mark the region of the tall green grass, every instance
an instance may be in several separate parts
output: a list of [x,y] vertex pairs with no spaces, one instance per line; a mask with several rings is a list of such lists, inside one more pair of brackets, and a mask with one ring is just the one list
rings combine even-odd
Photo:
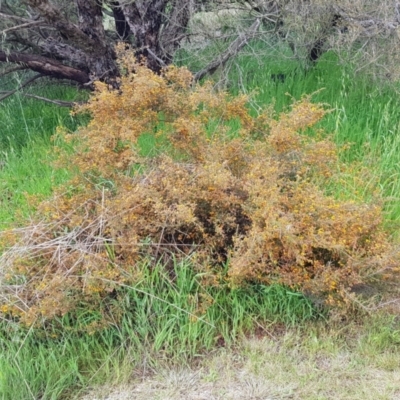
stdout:
[[[116,289],[115,298],[123,309],[119,316],[109,313],[109,326],[91,333],[90,326],[101,318],[98,313],[83,310],[73,318],[69,316],[60,317],[58,323],[25,330],[11,322],[0,322],[0,399],[71,399],[71,393],[108,380],[127,379],[133,370],[142,363],[144,358],[184,362],[218,346],[229,346],[241,335],[252,330],[256,322],[263,327],[266,323],[281,322],[288,324],[300,324],[317,317],[318,313],[309,300],[303,296],[278,286],[235,289],[227,287],[218,288],[204,287],[200,276],[195,273],[193,265],[187,263],[175,263],[172,270],[161,265],[151,270],[145,263],[141,266],[141,279],[133,286]],[[129,363],[129,371],[123,368]]]
[[70,176],[67,171],[53,168],[51,163],[55,160],[55,155],[52,151],[53,145],[42,139],[30,142],[23,147],[17,152],[13,152],[7,155],[4,167],[0,169],[0,230],[5,228],[11,224],[20,221],[24,223],[34,210],[29,200],[29,196],[36,196],[43,198],[50,195],[54,187],[66,181]]
[[[18,152],[25,146],[30,143],[37,141],[44,140],[48,141],[57,126],[63,126],[74,131],[82,120],[70,115],[70,109],[67,107],[61,107],[54,104],[32,98],[26,97],[21,93],[17,92],[0,103],[0,159],[3,159],[14,152]],[[46,80],[36,84],[31,87],[23,90],[28,93],[51,99],[59,99],[70,102],[83,100],[87,98],[87,92],[80,91],[77,87],[65,84],[61,84],[51,80]],[[18,85],[22,78],[22,76],[14,79],[8,79],[5,83],[4,79],[0,82],[2,87],[11,88]]]
[[[10,332],[10,322],[5,327],[3,322],[0,337],[0,399],[7,399],[68,399],[72,397],[72,391],[89,384],[102,383],[111,369],[117,368],[123,358],[122,349],[116,348],[109,335],[105,332],[92,336],[87,335],[84,339],[71,334],[65,333],[61,339],[43,338],[38,338],[33,331],[24,332],[12,331],[6,336],[5,332],[7,328]],[[101,369],[104,359],[106,363]]]
[[[51,162],[55,158],[54,149],[54,144],[51,139],[58,126],[62,126],[72,131],[76,130],[79,125],[86,122],[85,118],[72,116],[68,108],[26,97],[18,92],[0,103],[0,230],[4,228],[21,217],[26,218],[33,211],[28,200],[28,195],[47,196],[51,193],[53,187],[65,181],[68,177],[68,172],[54,169]],[[39,83],[30,88],[29,93],[52,99],[61,99],[67,101],[80,101],[88,96],[86,92],[79,92],[76,87],[60,84],[50,81],[46,81],[43,83]],[[21,77],[15,80],[1,81],[2,87],[10,89],[21,81]]]

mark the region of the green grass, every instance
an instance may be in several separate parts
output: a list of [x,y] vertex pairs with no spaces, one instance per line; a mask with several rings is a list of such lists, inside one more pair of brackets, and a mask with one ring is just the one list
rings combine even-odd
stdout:
[[[24,146],[37,140],[43,139],[48,141],[57,126],[64,126],[70,130],[74,131],[82,120],[70,115],[70,109],[66,107],[60,107],[56,105],[35,99],[26,97],[18,92],[0,103],[0,159],[6,159],[9,154],[13,152],[19,152]],[[80,101],[87,98],[87,92],[79,92],[77,87],[60,84],[50,80],[38,83],[26,90],[28,92],[32,94],[51,99],[60,99],[66,101]],[[1,84],[6,87],[13,83],[8,81],[8,85],[3,82]],[[17,79],[14,84],[18,83]]]
[[[89,325],[100,317],[95,313],[88,314],[83,308],[75,317],[67,316],[58,320],[58,324],[26,330],[11,322],[0,322],[0,399],[69,399],[73,391],[82,390],[86,387],[103,382],[109,377],[119,375],[126,378],[127,371],[122,370],[128,359],[131,370],[140,365],[144,356],[160,360],[164,359],[184,363],[200,354],[219,346],[231,346],[243,332],[250,331],[256,322],[261,325],[277,322],[293,325],[317,318],[318,314],[310,301],[303,296],[277,286],[244,289],[220,288],[206,288],[201,285],[201,276],[196,275],[193,266],[188,263],[174,264],[173,272],[159,265],[152,271],[143,263],[141,280],[133,287],[119,287],[115,296],[123,307],[121,321],[113,321],[114,314],[109,315],[111,325],[90,335]],[[211,301],[210,305],[204,313],[200,310],[204,301]]]
[[110,370],[116,369],[126,355],[123,351],[123,347],[116,347],[113,336],[106,331],[93,335],[79,336],[65,332],[61,338],[42,337],[32,330],[25,332],[16,327],[14,331],[12,323],[2,324],[0,339],[0,347],[1,351],[0,362],[0,399],[49,399],[70,398],[71,389],[81,388],[85,385],[103,382]]
[[43,139],[30,142],[20,149],[18,153],[14,152],[9,154],[5,165],[0,171],[0,230],[5,228],[14,222],[26,220],[33,211],[32,207],[28,199],[29,196],[38,196],[43,198],[50,195],[54,187],[66,181],[70,176],[67,171],[53,168],[51,163],[56,158],[52,151],[53,146]]
[[[21,217],[26,218],[34,211],[27,200],[27,195],[36,195],[42,197],[50,195],[53,187],[69,179],[69,174],[65,171],[54,169],[51,163],[55,158],[54,149],[54,143],[50,140],[59,125],[74,132],[80,124],[86,123],[85,118],[70,116],[70,109],[41,101],[25,97],[18,93],[0,103],[0,230],[4,228]],[[75,87],[47,82],[47,85],[42,83],[33,86],[29,92],[44,97],[69,101],[79,101],[88,95],[84,92],[78,92]]]

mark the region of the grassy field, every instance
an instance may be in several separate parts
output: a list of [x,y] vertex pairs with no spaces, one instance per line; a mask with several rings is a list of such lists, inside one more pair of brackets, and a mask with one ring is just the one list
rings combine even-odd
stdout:
[[[122,300],[126,309],[122,323],[112,323],[105,329],[88,333],[86,327],[98,321],[96,314],[83,311],[76,322],[63,317],[53,326],[38,330],[21,328],[17,323],[0,322],[0,399],[68,399],[81,396],[91,387],[108,382],[108,389],[111,393],[115,385],[123,383],[129,391],[136,390],[134,398],[174,399],[229,398],[233,399],[276,398],[313,399],[400,399],[399,365],[400,321],[391,314],[398,312],[394,302],[390,313],[380,309],[356,314],[346,321],[336,321],[309,299],[279,286],[256,286],[246,289],[214,291],[201,287],[199,278],[190,266],[190,259],[187,265],[175,265],[175,279],[161,266],[151,272],[143,265],[142,278],[138,285],[127,289]],[[313,100],[329,104],[332,110],[319,125],[329,134],[333,134],[337,144],[350,143],[349,148],[340,155],[346,162],[356,161],[371,172],[362,192],[354,192],[362,177],[350,175],[342,187],[335,187],[338,196],[358,196],[369,202],[378,189],[385,202],[386,222],[394,237],[400,218],[399,185],[399,133],[400,109],[395,88],[374,84],[353,75],[351,68],[337,65],[334,55],[326,54],[314,70],[302,73],[295,63],[272,57],[271,62],[244,55],[229,70],[232,94],[243,91],[254,94],[251,104],[255,109],[260,105],[273,104],[278,113],[290,105],[292,98],[316,92]],[[17,95],[0,104],[0,231],[14,224],[21,225],[34,213],[28,196],[49,197],[53,188],[70,177],[66,171],[55,169],[50,162],[56,157],[51,139],[58,125],[73,130],[86,121],[69,115],[68,110]],[[34,90],[41,96],[74,100],[80,96],[74,88],[56,85],[38,86]],[[207,301],[212,303],[203,317],[198,311]],[[150,152],[151,142],[143,138],[143,152]],[[283,79],[271,80],[271,74],[284,74]],[[88,398],[103,398],[95,391]],[[394,284],[390,299],[399,289]],[[128,386],[133,378],[135,386]]]

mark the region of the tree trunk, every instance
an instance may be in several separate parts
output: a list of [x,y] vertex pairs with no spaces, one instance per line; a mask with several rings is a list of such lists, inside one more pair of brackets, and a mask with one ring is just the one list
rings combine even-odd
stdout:
[[58,8],[48,0],[27,0],[27,3],[38,12],[43,19],[51,26],[55,27],[67,43],[58,43],[52,38],[47,41],[48,49],[59,56],[63,56],[65,60],[75,63],[79,62],[81,65],[85,65],[84,71],[88,74],[89,80],[100,79],[106,81],[112,81],[118,74],[115,52],[111,44],[107,40],[103,25],[102,5],[96,0],[75,0],[78,13],[79,22],[77,26],[63,16]]
[[[66,2],[60,0],[13,0],[13,6],[0,0],[0,30],[7,39],[0,43],[0,62],[15,63],[25,66],[44,75],[77,81],[82,84],[87,84],[99,79],[117,87],[116,78],[119,74],[114,47],[117,36],[123,40],[134,43],[134,49],[138,58],[145,60],[149,68],[158,73],[163,67],[171,63],[175,52],[186,35],[186,30],[191,16],[197,5],[205,2],[200,0],[73,0]],[[217,64],[222,65],[245,43],[239,34],[239,42],[233,40],[234,51],[225,52],[222,56],[222,61],[214,61],[201,72],[212,73]],[[106,31],[103,23],[104,13],[114,17],[117,35]]]
[[[133,39],[137,57],[145,59],[149,68],[157,72],[164,66],[172,62],[173,55],[185,35],[185,31],[196,0],[137,0],[133,1],[89,0],[74,0],[62,7],[60,0],[16,0],[18,4],[18,13],[7,4],[3,5],[0,0],[0,24],[2,20],[6,27],[5,31],[11,32],[7,38],[7,48],[1,43],[2,61],[20,63],[27,61],[30,68],[43,74],[63,78],[73,79],[85,83],[99,79],[111,83],[115,82],[118,72],[114,47],[115,39],[107,36],[103,23],[103,7],[110,6],[118,37],[123,40]],[[10,22],[15,20],[15,25],[10,28]],[[31,19],[27,19],[24,15],[32,15]]]
[[103,24],[102,4],[97,0],[76,0],[77,10],[78,8],[79,26],[80,30],[91,40],[95,41],[95,45],[88,54],[87,65],[92,77],[93,78],[108,81],[118,76],[118,68],[116,62],[116,55],[114,49],[107,40]]
[[194,1],[192,0],[175,0],[168,20],[168,24],[162,30],[160,38],[160,42],[163,50],[164,60],[168,63],[172,62],[174,53],[178,49],[183,37],[185,37],[187,27],[192,14],[195,8]]
[[129,3],[120,6],[123,12],[127,23],[135,39],[135,45],[138,57],[146,58],[148,67],[154,71],[159,72],[163,63],[168,62],[167,57],[163,54],[160,41],[160,34],[166,9],[169,2],[168,0],[137,0],[133,3]]
[[111,4],[113,14],[115,23],[115,27],[118,35],[120,39],[124,41],[128,39],[131,33],[132,33],[129,26],[127,22],[123,11],[118,1],[113,1]]

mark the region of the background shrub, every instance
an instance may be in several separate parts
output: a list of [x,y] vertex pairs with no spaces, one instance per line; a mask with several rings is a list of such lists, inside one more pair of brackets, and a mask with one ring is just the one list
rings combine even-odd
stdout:
[[[332,306],[344,306],[352,300],[351,288],[376,276],[395,273],[398,260],[397,249],[392,245],[382,227],[382,212],[380,206],[336,199],[326,193],[324,186],[338,178],[343,168],[338,159],[335,144],[318,134],[305,135],[326,113],[323,106],[305,97],[276,118],[268,108],[254,115],[248,109],[246,96],[231,97],[226,92],[213,92],[211,84],[194,85],[189,70],[170,66],[159,76],[136,62],[133,54],[120,50],[122,75],[118,92],[101,83],[88,103],[75,111],[90,113],[92,121],[76,135],[61,131],[58,138],[73,143],[74,154],[60,152],[58,166],[71,169],[76,176],[49,200],[38,204],[37,219],[24,229],[3,232],[1,265],[2,315],[17,317],[27,325],[52,319],[83,307],[118,315],[118,289],[141,280],[144,259],[150,268],[158,262],[171,265],[170,272],[174,276],[173,260],[191,257],[193,268],[201,274],[202,284],[217,287],[228,284],[235,287],[254,283],[281,284],[317,297]],[[152,151],[144,155],[142,143],[151,137]]]

